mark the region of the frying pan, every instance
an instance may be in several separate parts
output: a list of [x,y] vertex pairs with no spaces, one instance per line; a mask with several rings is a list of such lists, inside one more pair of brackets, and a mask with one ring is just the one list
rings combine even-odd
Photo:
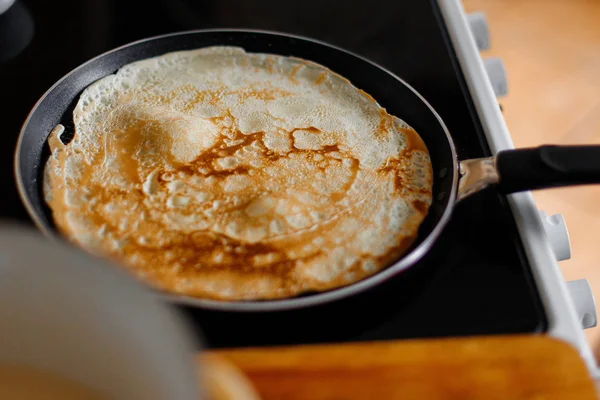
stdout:
[[50,131],[59,123],[72,130],[72,111],[81,92],[94,81],[113,73],[121,67],[132,62],[174,51],[186,50],[215,45],[239,46],[250,52],[271,53],[302,58],[319,63],[350,80],[354,85],[370,94],[390,113],[401,117],[419,133],[429,149],[434,173],[433,201],[428,215],[420,228],[418,239],[410,250],[399,260],[379,273],[351,285],[321,293],[313,293],[295,298],[269,301],[224,302],[164,294],[167,299],[176,303],[223,311],[272,311],[314,306],[341,299],[369,289],[411,267],[431,248],[447,223],[457,202],[490,185],[495,185],[498,190],[506,194],[527,190],[569,185],[600,183],[600,146],[548,146],[499,152],[495,157],[458,161],[453,140],[441,118],[422,96],[399,77],[372,62],[342,49],[312,39],[272,32],[240,30],[203,30],[164,35],[132,43],[100,55],[70,72],[46,92],[34,107],[23,125],[17,145],[15,160],[16,181],[23,202],[36,225],[49,236],[59,237],[50,213],[43,200],[41,183],[44,164],[49,154],[46,142]]

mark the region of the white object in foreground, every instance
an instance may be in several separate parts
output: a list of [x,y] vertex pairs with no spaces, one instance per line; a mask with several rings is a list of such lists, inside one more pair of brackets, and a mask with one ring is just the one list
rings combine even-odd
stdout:
[[14,4],[15,0],[0,0],[0,14],[2,14],[6,11]]
[[121,270],[57,242],[50,242],[24,229],[4,226],[0,229],[0,364],[24,364],[58,374],[96,390],[111,399],[142,399],[149,400],[170,399],[187,400],[198,399],[198,388],[194,342],[183,321],[151,292]]

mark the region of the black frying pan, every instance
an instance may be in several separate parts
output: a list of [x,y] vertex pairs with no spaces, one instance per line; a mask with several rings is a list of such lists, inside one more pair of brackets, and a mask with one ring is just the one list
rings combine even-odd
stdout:
[[271,53],[302,58],[321,64],[349,79],[354,85],[372,95],[389,113],[400,116],[420,134],[430,151],[434,173],[433,202],[428,216],[421,227],[418,240],[406,255],[388,268],[364,280],[342,288],[285,300],[246,302],[223,302],[171,295],[165,295],[169,299],[178,303],[219,310],[248,311],[282,310],[316,305],[346,297],[367,289],[414,265],[431,247],[448,221],[456,202],[467,196],[492,184],[505,193],[567,185],[600,183],[600,146],[559,147],[555,146],[504,151],[492,158],[458,161],[451,136],[439,116],[423,97],[398,77],[374,63],[341,49],[310,39],[270,32],[234,30],[206,30],[166,35],[136,42],[98,56],[69,73],[45,93],[32,110],[22,129],[16,150],[15,165],[17,183],[23,202],[34,221],[43,232],[52,236],[57,235],[50,213],[43,200],[41,187],[43,167],[49,154],[46,143],[49,132],[59,123],[72,130],[72,111],[81,92],[94,81],[113,73],[125,64],[173,51],[192,49],[214,45],[230,45],[239,46],[250,52]]

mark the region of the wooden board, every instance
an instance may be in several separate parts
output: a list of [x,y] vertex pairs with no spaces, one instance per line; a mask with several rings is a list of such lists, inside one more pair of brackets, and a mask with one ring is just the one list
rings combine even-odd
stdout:
[[216,351],[210,352],[228,360],[239,368],[251,381],[263,400],[296,399],[332,400],[353,399],[495,399],[507,400],[528,399],[597,399],[596,389],[587,369],[576,350],[563,342],[545,336],[530,335],[438,340],[422,340],[333,345],[301,346],[278,348],[260,348]]

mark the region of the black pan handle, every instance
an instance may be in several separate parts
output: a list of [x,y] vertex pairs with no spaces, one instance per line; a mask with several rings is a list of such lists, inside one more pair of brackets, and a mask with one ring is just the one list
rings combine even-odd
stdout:
[[499,190],[506,194],[529,190],[566,186],[600,183],[600,146],[563,146],[547,145],[539,147],[500,151],[496,157],[496,167],[499,179],[498,186]]

